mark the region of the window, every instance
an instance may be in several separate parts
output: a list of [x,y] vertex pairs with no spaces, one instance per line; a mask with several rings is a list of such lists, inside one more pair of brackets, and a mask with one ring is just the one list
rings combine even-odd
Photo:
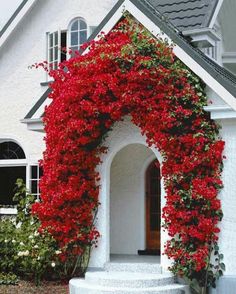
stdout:
[[36,165],[31,165],[30,168],[30,193],[35,196],[38,201],[40,197],[40,192],[39,185],[40,179],[42,175],[42,169],[38,164]]
[[12,199],[14,195],[15,184],[17,179],[20,178],[26,183],[26,159],[25,154],[22,148],[16,143],[12,141],[5,141],[0,144],[0,205],[13,205],[15,204]]
[[[71,23],[69,33],[69,47],[72,51],[73,52],[80,50],[80,46],[86,42],[87,40],[87,26],[86,21],[80,18],[77,18]],[[73,53],[72,54],[73,56]]]
[[8,141],[0,144],[0,160],[15,159],[24,159],[25,157],[25,155],[23,149],[17,144],[14,142]]
[[[59,63],[74,55],[74,51],[80,50],[81,45],[87,41],[88,35],[88,27],[86,21],[81,18],[75,18],[69,26],[68,33],[66,30],[62,31],[58,30],[59,31],[52,32],[47,34],[47,58],[49,65],[49,69],[57,69]],[[89,29],[90,33],[94,32],[95,27],[91,26]],[[66,52],[69,49],[73,50],[71,55],[67,55]]]
[[66,60],[66,53],[64,49],[65,47],[66,49],[66,32],[56,31],[57,32],[49,33],[48,36],[48,58],[49,68],[54,70],[58,68],[58,64],[63,61]]

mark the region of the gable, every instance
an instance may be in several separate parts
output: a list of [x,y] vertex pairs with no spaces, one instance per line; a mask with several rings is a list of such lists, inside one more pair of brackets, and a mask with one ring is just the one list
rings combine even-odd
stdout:
[[159,12],[147,1],[135,0],[120,0],[117,4],[100,25],[91,37],[94,38],[103,30],[106,34],[110,31],[123,15],[124,10],[126,10],[148,29],[154,36],[160,35],[165,38],[170,42],[175,42],[174,52],[179,59],[184,63],[197,75],[231,107],[236,110],[236,77],[203,54],[199,49],[195,48],[169,23],[163,20]]

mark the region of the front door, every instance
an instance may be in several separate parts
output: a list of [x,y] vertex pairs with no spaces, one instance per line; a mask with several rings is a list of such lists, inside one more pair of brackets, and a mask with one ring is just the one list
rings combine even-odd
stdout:
[[146,173],[146,250],[151,253],[160,254],[160,238],[161,216],[161,202],[160,198],[161,194],[160,175],[160,166],[158,160],[154,160],[149,166]]

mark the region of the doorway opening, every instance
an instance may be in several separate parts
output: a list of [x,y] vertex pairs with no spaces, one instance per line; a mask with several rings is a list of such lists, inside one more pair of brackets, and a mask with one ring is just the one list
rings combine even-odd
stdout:
[[156,255],[160,254],[160,225],[161,221],[160,178],[160,168],[159,163],[151,149],[141,144],[130,144],[119,151],[115,156],[111,164],[110,177],[110,255]]

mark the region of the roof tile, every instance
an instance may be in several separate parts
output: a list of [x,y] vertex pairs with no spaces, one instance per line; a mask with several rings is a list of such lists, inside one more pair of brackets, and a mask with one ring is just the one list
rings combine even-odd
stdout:
[[181,31],[187,30],[195,28],[197,29],[206,27],[210,23],[211,17],[218,2],[218,0],[147,0],[151,5],[163,15],[177,28]]

